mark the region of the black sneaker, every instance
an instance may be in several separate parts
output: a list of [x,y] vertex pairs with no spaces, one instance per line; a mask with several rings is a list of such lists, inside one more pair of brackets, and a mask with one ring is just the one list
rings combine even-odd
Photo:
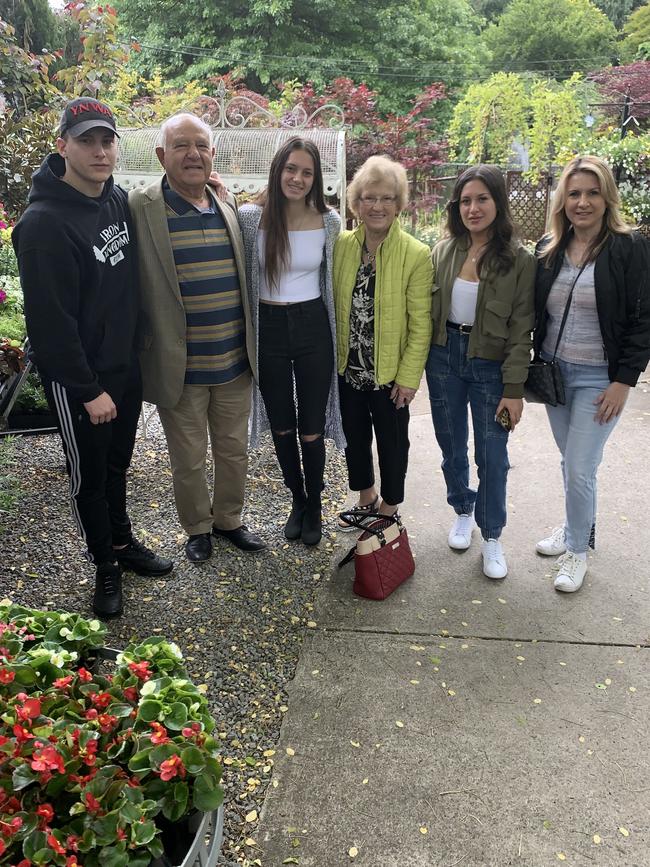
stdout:
[[123,608],[122,583],[122,569],[119,563],[106,562],[97,566],[96,573],[96,581],[93,602],[93,609],[96,615],[105,619],[119,616],[122,612]]
[[135,539],[131,539],[130,543],[124,548],[114,550],[117,561],[124,569],[132,571],[141,576],[150,577],[161,577],[170,573],[173,568],[173,561],[159,556]]

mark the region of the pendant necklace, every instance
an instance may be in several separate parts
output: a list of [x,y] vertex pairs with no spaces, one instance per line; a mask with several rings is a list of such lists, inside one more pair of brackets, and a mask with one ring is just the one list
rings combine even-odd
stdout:
[[367,246],[365,239],[364,240],[362,249],[364,256],[366,256],[368,261],[367,264],[374,268],[376,257],[376,252],[371,254]]

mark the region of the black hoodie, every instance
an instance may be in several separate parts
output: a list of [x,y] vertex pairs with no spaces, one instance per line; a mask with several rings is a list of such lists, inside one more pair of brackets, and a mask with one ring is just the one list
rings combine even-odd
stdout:
[[99,198],[89,197],[61,180],[66,162],[57,154],[49,155],[33,176],[28,208],[13,230],[12,239],[18,260],[28,335],[35,361],[41,376],[64,385],[71,397],[87,403],[106,390],[115,401],[119,397],[136,358],[135,337],[138,306],[137,289],[137,258],[126,193],[109,178]]

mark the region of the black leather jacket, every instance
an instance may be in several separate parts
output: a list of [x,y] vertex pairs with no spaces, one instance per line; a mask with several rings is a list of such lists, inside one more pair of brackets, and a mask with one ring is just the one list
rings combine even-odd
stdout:
[[[612,234],[596,258],[594,272],[596,303],[610,381],[617,381],[633,387],[650,360],[650,303],[649,244],[640,234]],[[547,324],[546,303],[553,284],[561,268],[564,252],[561,248],[548,268],[542,260],[538,259],[535,288],[535,313],[534,352],[538,355],[544,340]],[[537,246],[536,255],[543,249],[548,240],[542,239]]]

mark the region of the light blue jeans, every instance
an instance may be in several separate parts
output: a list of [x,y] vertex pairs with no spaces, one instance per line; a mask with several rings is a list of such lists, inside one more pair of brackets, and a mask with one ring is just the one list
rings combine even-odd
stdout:
[[564,381],[566,392],[566,402],[564,406],[546,407],[553,435],[562,456],[561,465],[564,484],[566,517],[565,524],[566,544],[569,551],[582,554],[587,551],[592,526],[595,522],[596,514],[597,483],[596,474],[602,458],[604,447],[617,422],[618,416],[602,426],[595,418],[597,407],[593,402],[610,384],[606,365],[591,366],[558,361]]

